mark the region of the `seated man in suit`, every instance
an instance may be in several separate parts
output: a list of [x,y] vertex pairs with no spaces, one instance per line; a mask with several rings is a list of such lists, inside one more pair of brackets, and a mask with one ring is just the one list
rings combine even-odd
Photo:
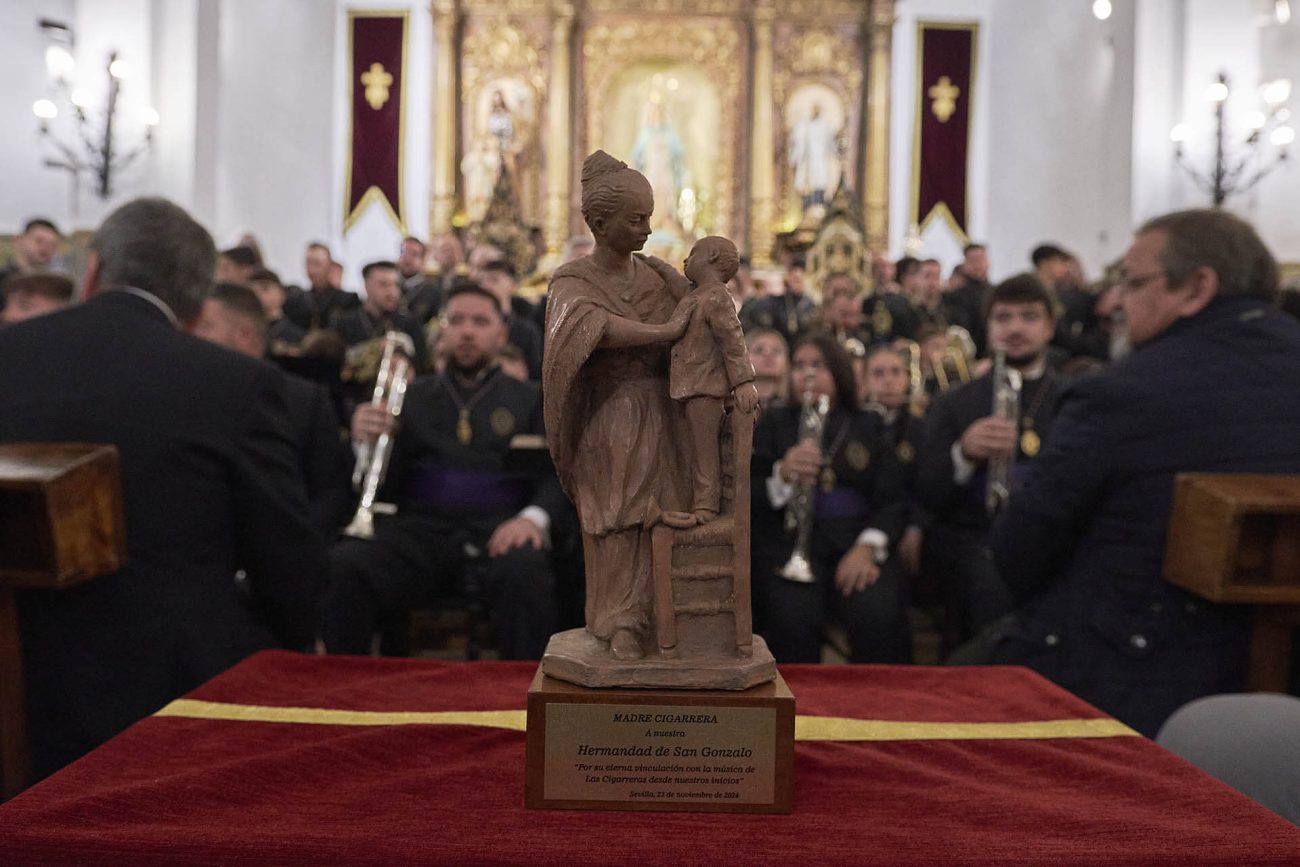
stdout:
[[[309,648],[314,640],[319,587],[325,570],[323,545],[311,524],[286,410],[283,377],[267,364],[229,352],[181,332],[181,323],[197,315],[217,257],[211,236],[180,208],[162,199],[137,199],[112,212],[91,240],[85,283],[86,303],[0,330],[0,442],[71,441],[114,444],[119,449],[128,564],[117,572],[65,589],[20,591],[18,602],[34,769],[40,777],[52,772],[250,654],[267,647]],[[241,568],[249,578],[242,589],[233,578]]]
[[1300,324],[1276,308],[1279,269],[1251,226],[1222,210],[1189,210],[1158,217],[1140,228],[1123,261],[1122,298],[1135,351],[1103,372],[1074,381],[1062,395],[1051,438],[995,527],[992,543],[999,569],[1021,606],[992,651],[993,661],[1029,666],[1149,736],[1176,708],[1199,696],[1242,689],[1248,648],[1248,624],[1244,610],[1208,603],[1163,581],[1162,570],[1176,472],[1298,473],[1300,460]]
[[[383,498],[398,505],[397,515],[376,517],[374,540],[346,539],[335,546],[324,612],[323,638],[328,652],[368,654],[376,625],[404,612],[462,592],[466,568],[473,568],[494,626],[496,644],[504,658],[539,658],[557,623],[555,584],[547,538],[553,520],[568,506],[553,471],[540,478],[507,470],[506,457],[514,434],[542,434],[542,404],[537,386],[505,375],[495,360],[506,336],[502,309],[494,294],[464,282],[444,296],[441,338],[448,352],[447,370],[420,378],[407,389]],[[393,423],[387,409],[364,404],[357,408],[352,421],[353,440],[375,439]]]
[[[352,498],[350,489],[351,453],[341,439],[340,425],[329,394],[324,386],[291,373],[285,373],[286,396],[297,454],[304,477],[312,520],[324,539],[331,540],[347,520]],[[268,326],[263,306],[254,290],[238,284],[218,283],[204,303],[193,333],[198,337],[253,358],[263,358],[267,344]]]

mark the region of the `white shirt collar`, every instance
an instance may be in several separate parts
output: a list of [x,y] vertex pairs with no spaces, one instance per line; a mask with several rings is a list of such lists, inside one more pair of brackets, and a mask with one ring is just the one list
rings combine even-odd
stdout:
[[161,310],[173,326],[179,330],[181,326],[178,318],[170,307],[155,295],[139,288],[127,286],[121,286],[109,291],[120,291],[144,299]]

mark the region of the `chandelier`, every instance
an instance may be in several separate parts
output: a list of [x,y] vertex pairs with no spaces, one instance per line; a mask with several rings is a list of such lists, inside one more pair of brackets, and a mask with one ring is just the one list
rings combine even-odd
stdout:
[[[46,48],[45,61],[48,78],[47,96],[36,101],[32,109],[37,119],[42,140],[55,155],[46,158],[45,166],[67,171],[75,177],[86,175],[94,179],[98,195],[105,199],[111,196],[114,177],[152,147],[154,129],[160,120],[157,111],[147,105],[124,112],[123,89],[132,72],[130,65],[114,51],[110,51],[103,69],[107,79],[103,97],[97,99],[90,77],[78,76],[77,64],[72,53],[73,35],[68,25],[42,19],[40,27],[54,43]],[[71,128],[63,138],[51,126],[60,113],[60,103],[71,118]],[[124,128],[129,126],[134,134],[134,145],[124,149],[119,143]]]
[[1242,117],[1242,128],[1234,132],[1228,122],[1227,103],[1232,93],[1226,73],[1220,72],[1215,81],[1206,88],[1205,97],[1212,108],[1213,120],[1210,135],[1214,161],[1208,171],[1197,170],[1187,159],[1184,147],[1194,130],[1187,122],[1173,126],[1170,136],[1175,145],[1175,161],[1203,189],[1210,194],[1215,207],[1220,207],[1228,197],[1247,192],[1287,159],[1288,149],[1295,139],[1295,130],[1286,123],[1291,117],[1286,104],[1290,98],[1291,82],[1284,78],[1271,81],[1259,87],[1259,104]]

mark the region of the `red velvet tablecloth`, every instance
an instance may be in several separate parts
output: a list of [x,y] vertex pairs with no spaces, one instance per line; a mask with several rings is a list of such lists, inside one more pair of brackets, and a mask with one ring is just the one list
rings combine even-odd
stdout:
[[791,665],[781,668],[797,700],[794,813],[786,815],[530,811],[523,808],[525,694],[535,663],[457,663],[305,656],[270,651],[251,658],[0,808],[0,865],[103,865],[688,864],[955,864],[1300,865],[1300,830],[1025,669]]

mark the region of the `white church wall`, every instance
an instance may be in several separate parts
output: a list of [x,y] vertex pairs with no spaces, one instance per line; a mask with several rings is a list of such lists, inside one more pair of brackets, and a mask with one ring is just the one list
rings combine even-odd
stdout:
[[256,234],[269,265],[286,281],[302,281],[303,245],[312,240],[332,241],[332,140],[334,124],[332,94],[323,84],[331,80],[334,62],[334,20],[315,4],[292,0],[221,0],[215,162],[215,205],[211,228],[219,246],[233,245],[244,231]]
[[1133,88],[1133,6],[1117,2],[1108,21],[1096,20],[1088,3],[1043,3],[1032,0],[994,0],[995,26],[989,48],[993,58],[989,89],[992,94],[988,175],[990,194],[987,237],[995,280],[1029,268],[1031,250],[1042,242],[1054,242],[1079,255],[1088,276],[1095,276],[1105,263],[1119,256],[1128,244],[1131,219],[1130,165]]
[[[188,207],[196,218],[210,226],[213,215],[213,164],[215,160],[215,111],[210,99],[200,111],[201,96],[206,98],[208,92],[199,90],[200,68],[206,66],[215,71],[217,10],[213,0],[152,0],[153,36],[152,41],[154,106],[159,113],[160,123],[155,134],[156,149],[151,156],[154,172],[154,192]],[[215,75],[208,74],[202,78],[215,84]],[[199,194],[201,185],[206,195]],[[210,42],[211,50],[203,50]]]
[[[1283,262],[1300,264],[1300,158],[1300,141],[1290,146],[1290,160],[1262,182],[1258,194],[1258,207],[1255,218],[1266,241]],[[1284,77],[1292,82],[1292,96],[1289,103],[1291,129],[1300,130],[1300,8],[1296,8],[1288,24],[1268,27],[1262,32],[1260,68],[1261,79],[1268,80]]]
[[1136,62],[1134,88],[1132,187],[1132,209],[1135,227],[1145,220],[1178,207],[1191,205],[1191,201],[1184,201],[1188,194],[1176,174],[1170,131],[1183,115],[1185,23],[1183,16],[1184,0],[1147,0],[1136,7]]

